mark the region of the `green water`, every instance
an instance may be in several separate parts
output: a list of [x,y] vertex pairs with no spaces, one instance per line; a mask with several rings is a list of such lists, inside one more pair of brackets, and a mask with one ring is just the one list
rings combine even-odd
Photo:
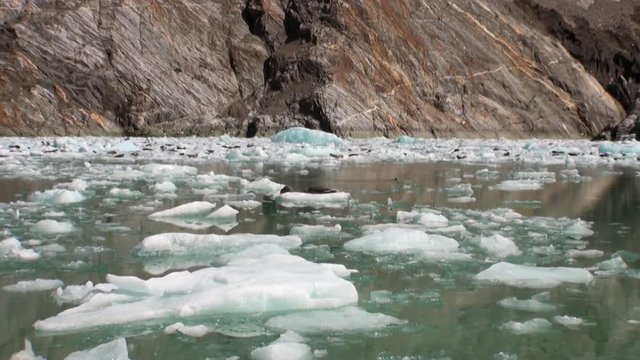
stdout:
[[[475,209],[511,208],[527,217],[578,218],[592,222],[595,235],[585,238],[587,248],[605,251],[601,259],[579,259],[570,266],[561,254],[513,260],[548,266],[590,267],[621,250],[630,269],[640,269],[640,179],[632,170],[613,175],[598,168],[580,169],[582,174],[592,176],[591,181],[577,183],[556,181],[540,191],[504,192],[489,189],[500,180],[483,181],[467,176],[482,168],[439,164],[382,164],[311,170],[303,176],[296,169],[264,166],[253,170],[252,179],[268,173],[274,180],[300,190],[314,184],[349,192],[355,201],[349,209],[338,210],[282,209],[270,204],[238,214],[239,224],[228,233],[288,234],[292,224],[320,224],[322,215],[331,215],[328,225],[341,224],[342,237],[313,241],[292,252],[313,261],[341,263],[360,272],[349,277],[359,292],[359,306],[371,312],[379,312],[407,320],[408,324],[367,332],[309,335],[307,344],[325,359],[512,359],[588,359],[639,359],[640,351],[640,278],[624,274],[598,276],[588,285],[562,285],[550,290],[550,302],[559,307],[553,312],[529,313],[499,307],[496,302],[512,295],[524,300],[543,291],[477,283],[472,276],[491,265],[464,239],[453,235],[474,258],[464,262],[434,262],[401,255],[379,257],[344,251],[343,242],[361,235],[363,225],[395,222],[397,210],[410,211],[414,206],[440,209],[450,217]],[[73,205],[45,207],[10,204],[25,199],[32,193],[82,175],[83,163],[62,163],[56,179],[32,181],[22,178],[0,180],[0,200],[5,211],[0,214],[1,227],[23,240],[40,238],[27,231],[47,211],[60,210],[81,229],[75,233],[40,240],[64,245],[65,251],[33,261],[0,260],[0,286],[37,278],[61,279],[67,284],[100,283],[107,273],[151,277],[145,270],[145,260],[133,255],[132,250],[146,236],[167,232],[225,233],[215,228],[193,231],[150,220],[136,205],[150,205],[149,181],[119,180],[118,187],[142,191],[142,198],[114,201],[106,193],[111,186],[97,187],[89,200]],[[278,338],[274,333],[240,339],[212,332],[201,338],[163,334],[163,324],[142,324],[136,327],[104,328],[77,334],[50,336],[34,333],[33,322],[55,315],[67,307],[58,306],[49,291],[17,294],[0,290],[0,358],[8,358],[23,347],[23,338],[31,339],[36,353],[49,359],[62,359],[72,351],[89,348],[125,335],[131,359],[223,359],[234,356],[247,359],[251,351]],[[517,335],[502,328],[503,323],[541,317],[551,321],[556,314],[583,318],[587,324],[570,329],[555,323],[549,330],[537,334]],[[249,314],[193,320],[189,324],[212,324],[233,330],[265,332],[261,325],[273,314]],[[185,180],[175,180],[178,197],[154,205],[158,210],[204,198]],[[468,204],[449,203],[444,189],[456,184],[455,178],[473,185],[476,201]],[[200,166],[199,174],[214,170],[217,174],[248,175],[244,167]],[[522,168],[513,165],[496,168],[505,178]],[[526,243],[528,233],[515,229],[516,242]],[[392,292],[381,301],[374,299],[380,290]],[[220,194],[237,192],[237,186],[221,189]],[[11,214],[17,207],[22,210],[19,219]]]

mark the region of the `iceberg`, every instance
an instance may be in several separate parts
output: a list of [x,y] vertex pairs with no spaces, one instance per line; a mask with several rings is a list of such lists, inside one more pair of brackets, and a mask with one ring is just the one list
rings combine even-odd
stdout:
[[316,194],[293,192],[289,192],[282,194],[276,198],[276,203],[284,207],[292,208],[299,207],[324,208],[347,208],[350,204],[351,195],[345,192],[341,192],[321,194]]
[[153,213],[148,216],[153,219],[164,218],[177,218],[182,217],[182,218],[204,216],[209,213],[215,208],[216,204],[203,201],[197,201],[177,206],[173,208]]
[[268,320],[264,325],[269,329],[275,331],[282,332],[290,330],[303,334],[338,333],[348,333],[368,331],[381,329],[393,325],[402,325],[408,322],[391,316],[379,313],[371,313],[354,306],[349,306],[340,309],[330,310],[322,310],[292,313],[275,317]]
[[300,237],[304,241],[311,241],[327,239],[340,239],[342,227],[338,223],[334,226],[312,225],[296,225],[292,227],[290,231],[290,235],[295,235]]
[[498,301],[498,305],[499,305],[505,308],[521,311],[530,312],[544,312],[555,311],[557,308],[557,306],[550,304],[544,303],[536,299],[521,300],[514,297],[510,297]]
[[498,234],[495,234],[489,237],[482,237],[479,243],[480,247],[486,251],[490,256],[497,258],[504,258],[510,256],[517,256],[522,254],[521,250],[518,247],[512,240],[503,236]]
[[236,217],[239,212],[230,206],[228,205],[223,205],[222,207],[216,210],[210,214],[206,217],[209,220],[214,220],[218,223],[231,223],[236,222]]
[[96,347],[86,350],[74,352],[68,355],[64,360],[129,360],[129,359],[126,341],[123,337],[110,342],[96,346]]
[[334,145],[338,145],[342,143],[342,140],[335,135],[318,130],[313,130],[300,127],[295,127],[280,132],[271,137],[272,142],[281,143],[302,143],[321,146]]
[[593,278],[593,275],[589,271],[579,268],[557,267],[537,267],[513,264],[506,262],[500,262],[479,273],[474,277],[478,280],[505,284],[510,286],[528,288],[552,288],[564,283],[588,284]]
[[61,287],[65,284],[61,280],[47,279],[37,279],[33,280],[29,280],[19,281],[18,283],[2,287],[3,290],[11,292],[19,292],[24,293],[31,292],[44,291],[56,289]]
[[159,183],[155,183],[154,185],[150,186],[150,190],[151,190],[156,193],[172,193],[176,191],[177,189],[176,185],[173,182],[169,181],[164,181]]
[[503,191],[531,191],[540,190],[544,187],[540,182],[532,180],[505,180],[495,186],[495,189]]
[[288,331],[280,336],[278,339],[269,345],[255,349],[250,354],[252,360],[278,360],[282,359],[295,360],[312,360],[314,357],[309,346],[303,343],[304,339],[294,332]]
[[548,320],[540,318],[536,318],[524,322],[520,322],[512,321],[506,323],[502,325],[502,328],[511,332],[517,335],[535,334],[545,332],[551,330],[552,324]]
[[172,334],[177,332],[187,336],[194,337],[201,337],[205,335],[211,331],[205,326],[203,325],[188,326],[180,322],[178,322],[164,328],[164,332],[167,334]]
[[31,227],[31,231],[38,233],[45,234],[57,234],[73,232],[75,230],[74,226],[70,223],[66,222],[59,222],[55,220],[47,219],[45,220],[41,220],[35,224]]
[[341,278],[351,273],[344,266],[335,264],[316,264],[294,255],[269,254],[258,258],[234,258],[226,266],[200,269],[192,272],[186,271],[171,273],[166,276],[144,280],[132,277],[109,276],[107,281],[117,283],[118,289],[108,294],[96,294],[81,305],[64,311],[55,316],[38,321],[34,325],[39,332],[56,333],[77,332],[96,327],[161,322],[170,319],[240,313],[256,313],[335,308],[355,304],[359,298],[353,283]]
[[257,194],[261,194],[273,196],[280,194],[280,191],[286,186],[279,183],[274,182],[267,178],[262,178],[251,182],[245,180],[241,181],[241,185],[244,192],[252,192]]
[[255,245],[264,244],[272,244],[288,250],[302,245],[302,240],[296,236],[281,236],[265,234],[236,234],[228,235],[206,234],[172,233],[164,233],[146,237],[139,246],[137,254],[143,256],[148,255],[165,254],[169,254],[173,255],[202,252],[226,252],[242,250]]
[[577,327],[584,324],[584,319],[581,318],[564,315],[558,315],[553,317],[554,322],[563,326],[571,328]]
[[64,205],[65,204],[71,204],[81,202],[85,200],[85,198],[80,192],[72,190],[60,189],[52,189],[50,190],[46,190],[41,192],[37,191],[29,197],[31,201],[38,202],[56,204]]
[[39,254],[32,249],[24,249],[19,241],[15,238],[7,238],[7,239],[0,241],[0,258],[14,258],[24,260],[35,260],[40,258],[40,254]]

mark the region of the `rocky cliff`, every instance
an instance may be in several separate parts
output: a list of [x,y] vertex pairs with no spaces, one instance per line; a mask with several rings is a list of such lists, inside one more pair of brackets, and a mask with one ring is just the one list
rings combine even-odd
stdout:
[[46,135],[51,134],[204,135],[226,133],[245,136],[266,135],[290,126],[317,128],[344,136],[398,135],[445,136],[576,137],[592,135],[606,125],[620,122],[632,110],[639,79],[640,7],[638,0],[503,0],[71,0],[0,0],[0,135]]

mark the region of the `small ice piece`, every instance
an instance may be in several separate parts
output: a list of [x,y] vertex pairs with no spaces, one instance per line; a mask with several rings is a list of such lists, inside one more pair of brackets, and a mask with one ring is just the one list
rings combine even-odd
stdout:
[[563,229],[563,233],[574,239],[581,239],[581,238],[593,235],[595,233],[589,227],[590,224],[584,221],[578,219],[574,221],[570,225]]
[[514,174],[514,180],[535,180],[539,181],[543,183],[556,183],[556,175],[554,172],[544,171],[524,171],[522,172],[518,172]]
[[498,301],[498,305],[506,308],[520,311],[531,312],[547,312],[556,310],[557,308],[555,305],[544,303],[535,299],[520,300],[515,297],[509,297]]
[[176,191],[177,189],[173,182],[169,181],[165,181],[158,183],[153,184],[155,185],[150,186],[150,190],[151,190],[156,193],[172,193]]
[[445,189],[445,191],[449,197],[471,197],[474,193],[474,191],[470,184],[466,183],[462,184],[458,184],[452,187],[448,188]]
[[467,196],[463,196],[461,197],[452,197],[447,199],[448,202],[455,203],[463,204],[466,203],[471,203],[476,201],[476,198]]
[[215,220],[218,224],[225,223],[232,223],[236,222],[236,217],[239,212],[233,208],[227,205],[223,205],[223,206],[211,213],[206,218],[210,220]]
[[110,342],[96,346],[96,347],[86,350],[74,352],[68,355],[64,360],[129,360],[129,358],[126,340],[123,338],[119,338]]
[[269,195],[274,196],[281,193],[279,192],[286,186],[279,183],[274,182],[267,178],[262,178],[251,182],[241,181],[242,189],[246,192],[252,192],[258,194]]
[[71,223],[67,222],[59,222],[55,220],[47,219],[39,221],[31,227],[31,231],[38,233],[45,234],[57,234],[73,232],[75,229]]
[[37,191],[29,197],[30,200],[36,202],[56,204],[69,204],[81,202],[85,200],[85,198],[80,192],[76,191],[69,190],[63,189],[53,189],[47,190],[41,192]]
[[384,328],[388,326],[406,324],[407,321],[398,319],[392,316],[379,313],[371,313],[354,306],[350,306],[339,309],[331,310],[322,310],[293,313],[275,317],[268,320],[265,325],[268,329],[281,332],[288,330],[292,330],[299,333],[304,334],[335,333],[349,333],[376,330]]
[[459,243],[455,240],[441,235],[427,234],[423,231],[417,230],[397,228],[388,228],[384,230],[373,232],[362,237],[348,241],[343,246],[348,250],[382,255],[391,254],[409,254],[420,255],[430,259],[436,259],[445,258],[449,255],[458,251]]
[[91,281],[87,281],[86,285],[69,285],[63,288],[58,288],[54,296],[58,304],[66,304],[64,303],[79,304],[84,301],[88,300],[88,298],[96,289]]
[[36,279],[34,280],[29,280],[19,281],[18,283],[4,286],[2,289],[6,291],[13,292],[19,292],[24,293],[31,292],[44,291],[56,289],[61,287],[65,284],[61,280],[47,279]]
[[340,238],[342,229],[341,225],[337,224],[334,226],[312,225],[296,225],[292,227],[290,231],[290,235],[296,235],[300,237],[303,241],[310,241],[326,239],[335,239]]
[[479,244],[487,253],[493,257],[501,259],[510,256],[517,256],[522,254],[521,250],[518,247],[512,240],[499,234],[495,234],[489,237],[482,237]]
[[416,223],[420,224],[428,228],[439,228],[448,226],[448,220],[445,216],[428,212],[426,213],[420,213],[416,219]]
[[599,270],[624,270],[628,268],[628,266],[621,257],[618,256],[611,259],[604,261],[601,262],[596,265]]
[[559,315],[553,317],[554,322],[555,322],[563,326],[571,328],[577,327],[584,324],[584,319],[581,318],[564,315],[561,316]]
[[295,127],[282,131],[271,137],[272,142],[297,143],[302,143],[321,146],[336,145],[341,144],[342,140],[335,135],[318,130],[313,130],[300,127]]
[[192,337],[201,337],[205,335],[211,331],[207,327],[203,325],[187,326],[180,322],[178,322],[164,328],[164,332],[167,334],[172,334],[178,332],[184,335]]
[[169,209],[153,213],[148,216],[151,218],[170,218],[174,217],[179,218],[204,216],[209,213],[215,208],[216,204],[204,201],[196,201],[185,204]]
[[400,224],[408,224],[413,223],[420,214],[418,212],[412,211],[413,212],[398,211],[396,215],[396,222]]
[[474,277],[478,280],[505,284],[510,286],[528,288],[552,288],[557,286],[564,282],[583,284],[587,284],[593,279],[593,275],[587,270],[579,268],[557,267],[537,267],[513,264],[506,262],[500,262],[479,273]]
[[545,332],[551,329],[552,325],[548,320],[541,318],[535,318],[524,322],[520,322],[512,321],[506,323],[501,326],[503,329],[511,332],[517,335],[523,335],[540,333]]
[[226,200],[225,203],[227,205],[233,206],[231,207],[247,210],[251,210],[259,207],[263,204],[261,202],[254,200]]
[[604,252],[600,250],[593,249],[585,250],[572,249],[567,251],[567,256],[571,257],[572,258],[598,258],[604,256]]
[[111,188],[108,194],[113,197],[124,199],[133,199],[137,198],[142,197],[143,194],[141,192],[128,189],[116,188]]
[[3,257],[8,256],[14,251],[22,249],[22,246],[19,240],[18,241],[15,237],[11,237],[0,241],[0,257]]
[[495,186],[495,189],[503,191],[531,191],[540,190],[544,187],[540,182],[531,180],[505,180]]
[[475,176],[477,178],[480,180],[487,180],[496,179],[500,177],[500,172],[495,170],[491,170],[487,168],[486,168],[476,171]]
[[36,356],[34,352],[31,344],[29,340],[25,339],[24,341],[25,347],[24,349],[16,353],[12,354],[12,355],[9,360],[46,360],[46,358],[40,356]]
[[327,208],[347,208],[350,204],[351,195],[345,192],[341,192],[321,194],[316,194],[293,192],[289,192],[282,194],[276,198],[276,202],[283,207],[295,208],[296,207]]
[[271,244],[276,245],[285,249],[291,249],[302,245],[302,240],[296,236],[281,236],[266,234],[236,234],[228,235],[206,234],[172,233],[164,233],[150,236],[144,239],[139,246],[139,250],[138,255],[151,255],[161,253],[168,253],[174,255],[207,251],[208,252],[239,250],[245,249],[251,246],[262,244]]
[[116,151],[122,153],[138,152],[139,148],[131,141],[127,140],[114,145],[110,148],[114,151]]
[[295,360],[313,360],[314,357],[309,346],[303,343],[287,342],[280,343],[279,342],[255,349],[252,351],[250,356],[252,360],[278,360],[282,359]]
[[83,192],[87,190],[88,186],[88,184],[85,180],[81,179],[75,179],[68,183],[61,183],[54,186],[54,188],[59,189],[65,189],[79,192]]

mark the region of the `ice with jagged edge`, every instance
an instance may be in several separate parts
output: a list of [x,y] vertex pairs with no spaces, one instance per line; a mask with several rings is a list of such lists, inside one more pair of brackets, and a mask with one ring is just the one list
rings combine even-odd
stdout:
[[41,255],[32,249],[27,249],[23,248],[22,244],[19,240],[14,237],[0,241],[0,260],[4,258],[10,258],[24,260],[28,261],[33,260],[39,259]]
[[174,272],[164,276],[144,280],[137,277],[108,275],[106,280],[118,288],[107,294],[97,293],[80,305],[63,311],[55,316],[38,321],[34,325],[39,332],[50,333],[77,332],[96,327],[161,322],[171,319],[182,319],[224,314],[245,313],[256,313],[337,308],[357,303],[358,294],[353,284],[345,279],[351,272],[342,265],[312,263],[300,257],[287,254],[271,254],[257,257],[237,256],[233,258],[224,266],[206,268],[194,271]]
[[479,273],[475,277],[477,280],[495,283],[499,283],[515,287],[532,288],[553,288],[558,286],[563,283],[585,284],[589,283],[593,279],[593,275],[585,269],[564,267],[538,267],[514,264],[506,262],[500,262]]
[[102,344],[90,349],[74,352],[68,355],[64,360],[129,360],[126,338],[119,338],[110,342]]
[[293,331],[288,331],[280,335],[280,337],[270,344],[266,346],[254,349],[251,353],[250,356],[252,360],[278,360],[282,359],[297,360],[312,360],[314,357],[310,347],[305,343],[306,339]]

